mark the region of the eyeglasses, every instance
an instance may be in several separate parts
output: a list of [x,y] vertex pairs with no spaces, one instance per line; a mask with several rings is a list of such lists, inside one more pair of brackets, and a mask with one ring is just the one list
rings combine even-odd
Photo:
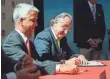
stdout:
[[56,22],[60,24],[59,26],[65,31],[70,32],[70,26],[69,25],[64,23],[65,22]]
[[62,25],[61,27],[62,27],[64,31],[70,32],[70,28],[66,25]]

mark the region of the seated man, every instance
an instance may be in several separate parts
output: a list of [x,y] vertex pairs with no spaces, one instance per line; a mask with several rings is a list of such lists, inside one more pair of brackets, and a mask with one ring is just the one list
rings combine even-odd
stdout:
[[51,27],[48,28],[38,34],[35,39],[34,44],[36,48],[36,50],[38,53],[40,57],[41,62],[42,61],[49,60],[54,62],[56,61],[61,62],[65,62],[66,64],[69,63],[75,64],[75,60],[77,59],[80,60],[81,65],[82,64],[87,64],[87,62],[86,58],[82,55],[78,55],[77,58],[74,58],[74,57],[73,53],[74,54],[70,47],[68,46],[66,37],[65,37],[68,32],[70,31],[72,24],[72,18],[70,14],[66,13],[62,13],[60,14],[53,19],[52,19],[50,24]]
[[[43,61],[39,61],[39,57],[35,49],[34,45],[29,39],[34,32],[35,28],[37,25],[38,14],[39,10],[35,7],[29,4],[23,3],[21,3],[17,5],[14,10],[13,17],[15,25],[15,29],[10,33],[6,39],[3,44],[3,48],[6,54],[14,60],[18,60],[17,61],[24,55],[27,54],[31,57],[33,58],[34,64],[38,66],[38,68],[40,68],[42,74],[48,74],[63,73],[67,71],[71,72],[71,70],[73,74],[75,68],[76,70],[77,66],[76,65],[62,64],[58,62],[53,62],[49,60]],[[56,65],[57,63],[61,65],[60,67]],[[60,68],[60,72],[59,70]]]
[[[34,73],[31,72],[33,72],[37,69],[36,66],[32,65],[34,66],[30,66],[32,63],[31,57],[30,59],[29,56],[24,56],[21,60],[21,62],[17,62],[13,60],[6,55],[2,49],[1,51],[1,72],[2,76],[1,74],[1,79],[37,79],[38,78],[40,74],[39,71]],[[22,67],[24,68],[19,70],[15,73],[14,70],[15,72],[14,67],[16,69],[20,68],[21,65]],[[24,63],[26,64],[21,64]],[[23,67],[28,67],[26,68]]]

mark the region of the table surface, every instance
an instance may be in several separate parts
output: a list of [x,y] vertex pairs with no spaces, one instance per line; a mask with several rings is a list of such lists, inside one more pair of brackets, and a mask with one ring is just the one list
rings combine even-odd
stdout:
[[82,71],[87,70],[84,72],[79,72],[78,74],[74,75],[67,74],[63,74],[49,75],[41,76],[40,79],[110,79],[110,74],[109,76],[110,72],[110,60],[105,60],[107,61],[103,60],[99,60],[99,62],[101,62],[105,64],[107,66],[101,66],[87,67],[79,67],[80,71]]

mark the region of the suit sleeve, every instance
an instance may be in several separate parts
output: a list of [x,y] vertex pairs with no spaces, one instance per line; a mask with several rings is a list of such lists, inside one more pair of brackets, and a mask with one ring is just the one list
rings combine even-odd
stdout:
[[2,66],[1,64],[1,69],[2,73],[13,72],[14,70],[14,66],[16,63],[17,62],[13,60],[6,55],[2,49],[1,53],[2,51],[1,56],[2,54],[1,60]]
[[7,78],[6,74],[1,74],[1,79],[7,79]]
[[3,49],[5,53],[6,54],[11,58],[17,61],[23,56],[27,53],[23,51],[24,46],[23,48],[24,45],[20,42],[18,37],[17,36],[15,40],[11,35],[10,37],[8,37],[5,41],[3,45]]
[[35,62],[34,63],[38,66],[41,71],[42,74],[48,74],[53,75],[55,73],[56,67],[57,62],[49,61],[51,60],[40,61],[37,59],[33,61]]
[[47,60],[51,60],[52,58],[51,57],[52,51],[51,47],[52,47],[51,43],[52,44],[50,40],[52,39],[49,38],[49,34],[46,32],[42,32],[38,34],[35,39],[34,43],[36,50],[37,51],[39,56],[40,56],[40,60],[42,61]]
[[[84,20],[85,16],[85,12],[84,7],[82,4],[80,7],[76,7],[76,10],[74,14],[75,18],[74,16],[74,42],[77,43],[83,43],[81,42],[85,43],[89,38],[90,40],[90,36],[88,35],[90,35],[88,31],[89,31],[90,28],[85,29],[85,23],[84,25],[85,21],[85,18]],[[84,10],[84,11],[83,12],[83,10]],[[85,34],[85,32],[86,32],[86,33]]]
[[99,10],[99,14],[100,14],[102,15],[98,17],[98,21],[100,21],[98,23],[100,27],[99,33],[97,33],[98,35],[97,36],[103,41],[105,36],[106,26],[105,25],[105,21],[103,9],[101,4],[97,4],[100,6],[98,6]]
[[51,61],[51,57],[49,53],[51,52],[51,47],[50,49],[51,45],[51,42],[48,40],[51,38],[48,37],[48,33],[47,35],[44,31],[44,33],[39,33],[36,38],[35,37],[34,43],[36,50],[37,51],[39,56],[40,56],[39,59],[40,60],[43,62],[36,62],[41,65],[43,66],[41,67],[45,67],[45,71],[46,70],[48,74],[54,74],[54,73],[56,66],[57,62],[55,61]]

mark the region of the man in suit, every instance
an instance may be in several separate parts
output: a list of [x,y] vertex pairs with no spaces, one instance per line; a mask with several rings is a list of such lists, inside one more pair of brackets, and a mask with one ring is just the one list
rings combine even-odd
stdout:
[[70,47],[68,46],[66,37],[65,37],[66,35],[69,31],[71,27],[72,23],[72,18],[70,14],[66,13],[62,13],[58,15],[53,19],[51,21],[51,27],[48,28],[38,34],[35,39],[34,44],[36,48],[36,50],[38,53],[40,57],[41,62],[42,61],[49,60],[54,62],[58,61],[59,62],[75,64],[75,60],[79,60],[81,63],[82,64],[87,64],[87,61],[83,55],[79,55],[75,58],[71,56],[75,56],[72,54],[74,54]]
[[[28,57],[30,56],[25,56],[18,62],[13,60],[6,55],[2,49],[1,50],[1,79],[37,79],[38,78],[40,74],[38,72],[34,73],[31,72],[33,72],[37,69],[36,66],[30,66],[32,62],[32,59]],[[23,67],[23,69],[20,68]],[[26,64],[21,64],[24,63]],[[16,74],[15,72],[16,70]]]
[[[23,3],[21,3],[17,5],[14,10],[13,17],[15,24],[15,28],[8,36],[4,42],[3,47],[4,50],[6,54],[10,57],[15,60],[19,60],[23,55],[27,54],[31,57],[33,58],[34,64],[38,66],[41,71],[42,74],[50,74],[61,73],[67,71],[72,72],[70,71],[74,72],[73,70],[77,68],[77,66],[73,64],[73,65],[66,64],[66,65],[56,62],[48,61],[49,60],[43,61],[39,61],[39,56],[37,55],[37,51],[35,49],[34,44],[30,41],[29,40],[29,39],[34,31],[35,30],[35,26],[37,26],[38,13],[39,11],[37,8],[29,4]],[[62,66],[57,68],[60,68],[60,72],[56,67],[56,65],[57,63],[61,65]]]
[[74,22],[75,26],[74,24],[74,40],[76,44],[77,42],[77,45],[80,49],[80,54],[84,55],[88,60],[95,60],[99,59],[99,57],[102,47],[102,43],[104,39],[105,35],[105,26],[104,15],[103,11],[102,6],[101,4],[97,4],[97,0],[87,0],[89,1],[84,1],[80,7],[81,8],[77,8],[77,12],[75,13]]

